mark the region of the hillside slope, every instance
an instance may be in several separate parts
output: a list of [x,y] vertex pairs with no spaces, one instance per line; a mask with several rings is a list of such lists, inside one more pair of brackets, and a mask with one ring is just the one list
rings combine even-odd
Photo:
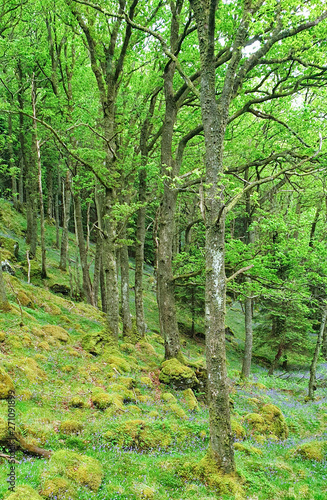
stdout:
[[[236,338],[227,343],[232,411],[232,417],[238,478],[224,478],[211,474],[204,458],[208,444],[208,412],[203,391],[198,384],[178,389],[161,375],[173,372],[162,366],[164,350],[159,331],[153,280],[149,272],[145,275],[147,335],[145,341],[134,345],[121,341],[118,352],[105,348],[105,317],[99,310],[51,291],[56,283],[69,286],[69,274],[58,271],[58,252],[54,247],[54,227],[47,226],[49,279],[41,281],[36,264],[32,270],[31,285],[26,280],[25,244],[23,239],[24,221],[8,204],[1,203],[0,236],[3,242],[3,257],[12,263],[16,276],[4,273],[12,310],[0,315],[0,396],[4,398],[12,380],[16,391],[15,426],[26,444],[54,452],[49,460],[18,450],[16,454],[16,494],[9,493],[7,481],[9,463],[3,458],[0,473],[0,498],[13,500],[54,498],[59,499],[156,499],[160,500],[223,499],[291,500],[295,499],[322,500],[327,498],[327,401],[325,389],[319,388],[315,402],[306,402],[306,382],[293,377],[287,379],[267,377],[265,368],[254,366],[252,380],[244,384],[239,379],[241,359],[242,313],[235,306],[229,311],[228,324],[235,330]],[[183,336],[184,353],[195,368],[204,364],[204,344]],[[0,402],[0,441],[6,442],[8,402],[3,398]],[[14,257],[12,244],[19,241],[18,261]],[[181,322],[188,323],[187,310],[180,315]],[[181,373],[180,378],[186,380],[190,375]],[[326,372],[326,366],[320,366],[321,373]]]

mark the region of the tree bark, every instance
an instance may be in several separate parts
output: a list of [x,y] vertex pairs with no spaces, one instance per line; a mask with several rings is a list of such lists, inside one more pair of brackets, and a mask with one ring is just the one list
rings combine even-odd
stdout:
[[80,196],[80,192],[75,192],[73,195],[75,213],[77,234],[76,234],[78,245],[81,264],[82,269],[83,291],[87,303],[94,305],[92,286],[89,273],[89,268],[87,260],[87,254],[86,252],[84,234],[82,220],[82,214]]
[[[120,250],[120,257],[121,279],[121,312],[123,327],[123,336],[127,338],[131,336],[132,328],[132,322],[130,310],[129,299],[129,268],[128,247],[127,245],[123,245]],[[122,236],[126,238],[126,234]]]
[[326,324],[327,316],[327,305],[325,304],[323,309],[322,316],[321,324],[317,340],[314,354],[310,368],[310,374],[308,390],[308,396],[312,401],[314,398],[314,394],[316,379],[317,362],[318,362],[319,355]]
[[35,160],[37,164],[38,180],[39,201],[40,211],[40,220],[41,242],[41,276],[43,279],[47,278],[46,263],[46,257],[45,234],[45,225],[44,202],[43,195],[42,178],[41,157],[40,144],[38,138],[37,128],[36,113],[36,87],[35,76],[33,72],[32,83],[32,98],[33,120],[33,130],[34,140],[35,156]]
[[63,184],[63,197],[62,195],[63,203],[63,223],[61,239],[60,254],[60,258],[59,269],[66,271],[67,267],[68,249],[69,224],[70,218],[71,196],[71,176],[69,168],[67,171],[65,180]]
[[5,283],[3,277],[2,267],[1,262],[1,252],[0,255],[0,311],[2,312],[6,312],[10,311],[11,308],[9,302],[7,298]]

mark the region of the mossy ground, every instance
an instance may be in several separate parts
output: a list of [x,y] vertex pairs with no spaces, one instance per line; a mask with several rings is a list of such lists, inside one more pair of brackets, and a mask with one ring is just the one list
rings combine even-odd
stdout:
[[[26,246],[19,232],[13,233],[23,221],[20,216],[14,217],[6,212],[6,218],[12,222],[6,233],[18,239],[20,247],[20,260],[15,263],[17,279],[6,276],[17,293],[20,289],[29,299],[23,309],[23,327],[18,304],[10,313],[0,314],[0,329],[3,334],[0,341],[0,365],[10,376],[17,388],[16,423],[26,439],[55,452],[64,449],[98,460],[103,469],[103,478],[97,492],[85,485],[73,484],[74,495],[81,500],[136,500],[140,498],[154,498],[159,500],[234,499],[237,493],[218,493],[217,489],[198,475],[186,477],[176,472],[187,464],[199,463],[206,455],[209,434],[208,413],[202,394],[194,390],[198,403],[196,412],[185,392],[159,382],[159,376],[164,350],[158,331],[157,307],[151,276],[145,273],[145,311],[148,328],[146,344],[134,345],[120,339],[121,351],[94,356],[81,346],[85,333],[100,333],[104,327],[103,315],[89,306],[50,292],[49,280],[41,281],[36,276],[28,286],[22,267]],[[306,380],[299,384],[295,379],[268,378],[264,368],[254,365],[252,379],[247,382],[240,381],[240,346],[244,337],[242,312],[234,305],[228,314],[228,322],[235,335],[233,343],[227,343],[228,368],[231,385],[233,428],[236,442],[235,459],[245,497],[258,500],[295,499],[322,500],[327,498],[325,447],[314,444],[327,440],[327,406],[326,389],[318,388],[314,402],[306,402]],[[270,433],[255,433],[244,417],[248,414],[261,414],[265,405],[273,405],[280,409],[290,430],[287,439],[281,441]],[[29,485],[43,497],[44,472],[49,462],[17,453],[17,485]],[[54,226],[47,229],[49,273],[51,281],[69,285],[69,275],[58,270],[59,251],[54,248]],[[204,360],[204,343],[185,337],[183,353],[192,363]],[[7,489],[6,481],[9,465],[4,461],[0,468],[0,499],[5,496]],[[45,325],[59,326],[69,333],[67,341],[56,338]],[[7,403],[4,399],[0,404],[0,418],[6,419]],[[93,403],[104,393],[110,405],[97,405]],[[187,325],[189,319],[187,310],[182,310],[179,320]],[[313,443],[310,458],[303,459],[303,454],[311,447],[305,443]],[[15,304],[15,294],[8,288],[10,303]],[[199,319],[195,328],[200,332],[204,322]],[[183,419],[177,416],[176,409],[183,410]],[[133,283],[133,263],[131,263],[131,283]],[[74,243],[71,235],[71,249],[73,253]],[[131,292],[131,307],[133,313],[133,296]]]

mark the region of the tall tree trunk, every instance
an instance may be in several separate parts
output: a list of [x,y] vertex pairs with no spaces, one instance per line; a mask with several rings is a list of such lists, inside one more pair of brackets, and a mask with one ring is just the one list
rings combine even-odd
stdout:
[[[245,297],[245,338],[244,355],[243,359],[241,377],[244,378],[249,378],[251,371],[252,352],[253,338],[252,315],[252,300],[250,296]],[[254,232],[249,229],[252,221],[251,208],[251,194],[249,190],[246,194],[246,203],[245,226],[245,236],[247,244],[250,244],[254,242]],[[248,284],[248,293],[250,293],[250,288],[251,279],[246,276],[245,280]],[[245,180],[248,181],[249,175],[249,170],[247,167],[244,177]]]
[[40,206],[41,245],[41,278],[47,278],[46,265],[46,257],[45,234],[45,224],[44,209],[44,205],[42,181],[41,154],[37,131],[36,110],[36,87],[35,76],[33,72],[32,83],[32,98],[33,120],[34,144],[38,175],[39,206]]
[[56,190],[55,201],[55,212],[56,232],[56,242],[55,244],[56,248],[59,248],[59,222],[60,224],[59,217],[60,219],[59,212],[59,193],[61,182],[61,177],[58,169],[58,185]]
[[308,390],[308,397],[313,400],[314,398],[314,394],[316,379],[317,362],[319,357],[320,349],[326,324],[327,316],[327,305],[325,304],[323,309],[322,316],[321,324],[317,340],[314,354],[310,368],[310,374]]
[[[13,147],[12,121],[12,117],[11,114],[8,114],[8,150],[9,154],[10,166],[12,169],[15,165]],[[12,172],[11,176],[12,182],[12,196],[14,208],[17,210],[18,206],[17,180],[16,173]]]
[[2,312],[6,312],[10,311],[11,308],[7,298],[5,283],[3,277],[2,267],[1,262],[1,252],[0,254],[0,311]]
[[[127,245],[123,245],[120,250],[120,257],[121,279],[121,311],[123,327],[123,336],[127,338],[132,338],[132,322],[130,310],[129,299],[129,268],[128,247]],[[126,232],[123,236],[124,240],[126,237]]]
[[70,219],[71,197],[71,176],[70,171],[68,168],[66,175],[65,181],[63,183],[62,195],[63,203],[63,223],[61,240],[60,253],[60,258],[59,269],[66,271],[67,267],[68,250],[69,224]]
[[86,252],[84,235],[82,219],[82,214],[80,196],[80,192],[74,192],[73,196],[76,222],[77,239],[82,270],[83,288],[83,292],[87,303],[94,305],[92,286],[89,273],[89,268],[87,260],[87,254]]
[[[206,255],[206,281],[205,304],[206,336],[206,354],[208,378],[207,388],[210,424],[210,443],[209,456],[217,468],[227,473],[235,471],[234,454],[229,405],[229,396],[228,392],[225,341],[225,314],[226,292],[225,259],[225,223],[226,213],[224,199],[224,187],[221,181],[221,175],[223,171],[223,151],[224,141],[236,67],[241,57],[240,49],[233,47],[235,51],[228,66],[221,96],[218,104],[216,100],[215,61],[215,16],[217,1],[189,0],[196,18],[201,62],[201,83],[200,100],[206,152],[206,190],[205,211],[206,241],[205,249]],[[237,41],[242,47],[242,39]]]
[[246,297],[245,300],[245,344],[243,361],[241,374],[242,378],[249,378],[251,371],[252,349],[253,339],[252,316],[252,300],[250,297]]
[[268,371],[268,375],[271,376],[273,375],[276,368],[280,359],[281,358],[284,351],[284,347],[282,341],[279,345],[278,350],[274,359]]
[[47,216],[49,220],[53,219],[54,212],[53,209],[53,172],[52,168],[48,166],[47,171],[47,189],[48,193],[47,200]]
[[106,291],[106,296],[107,320],[109,332],[116,343],[118,341],[119,327],[119,295],[118,290],[117,267],[116,244],[115,245],[116,233],[116,223],[112,215],[112,211],[113,203],[116,198],[116,196],[113,189],[106,188],[104,209],[106,217],[105,218],[105,231],[106,235],[104,242],[103,260],[105,277]]
[[[144,256],[145,228],[145,221],[146,209],[144,205],[138,209],[137,218],[135,254],[135,301],[136,323],[136,328],[142,338],[145,333],[144,311],[143,298],[143,274]],[[144,204],[146,199],[146,171],[143,167],[139,173],[139,202]]]

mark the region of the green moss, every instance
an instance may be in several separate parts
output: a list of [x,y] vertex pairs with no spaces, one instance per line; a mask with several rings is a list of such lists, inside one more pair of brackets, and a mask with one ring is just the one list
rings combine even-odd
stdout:
[[71,481],[77,485],[85,486],[96,492],[98,491],[103,477],[103,470],[101,465],[98,460],[88,456],[79,454],[66,449],[55,452],[52,456],[42,476],[42,478],[45,482],[54,478],[62,477]]
[[149,343],[143,340],[136,344],[136,351],[140,351],[143,355],[149,356],[153,356],[157,357],[158,356],[153,346]]
[[15,487],[15,492],[13,492],[4,498],[7,500],[42,500],[42,497],[31,487],[27,485],[23,485]]
[[28,401],[32,399],[32,393],[29,389],[26,389],[19,391],[16,396],[19,401]]
[[5,419],[0,418],[0,441],[3,441],[7,439],[8,435],[8,426],[7,421],[3,420]]
[[171,359],[163,362],[159,377],[160,381],[166,384],[170,384],[177,388],[185,389],[194,386],[198,382],[194,372],[190,367],[184,365],[179,361],[175,358]]
[[134,420],[128,420],[116,426],[114,430],[109,431],[104,434],[104,438],[109,441],[122,447],[131,448],[138,450],[146,450],[158,448],[167,448],[171,445],[173,441],[169,427],[163,423],[149,422],[139,419]]
[[43,331],[44,332],[46,337],[52,337],[59,341],[64,343],[68,342],[69,338],[70,338],[68,332],[63,328],[59,326],[55,325],[46,325],[42,327]]
[[0,332],[0,342],[4,342],[6,338],[6,336],[5,332],[1,331]]
[[113,393],[115,394],[110,394],[103,392],[100,392],[93,394],[91,399],[95,407],[102,410],[108,408],[112,406],[116,409],[122,409],[123,407],[123,396],[119,394]]
[[108,354],[103,356],[105,360],[112,368],[120,373],[126,372],[130,372],[131,371],[131,367],[129,363],[123,358],[115,355],[110,354],[108,355]]
[[43,487],[41,493],[44,497],[51,499],[65,500],[69,500],[77,498],[77,495],[75,489],[70,480],[60,477],[55,478],[51,479],[44,482]]
[[144,376],[140,378],[140,383],[145,386],[150,388],[154,387],[153,386],[152,380],[149,377],[145,376]]
[[134,484],[133,491],[137,499],[145,499],[150,500],[155,498],[155,489],[150,487],[143,483],[138,483],[140,484]]
[[130,331],[124,332],[123,336],[124,342],[124,343],[128,343],[134,345],[140,341],[141,341],[143,336],[142,335],[138,330],[137,328],[135,319],[133,319],[132,322],[132,328]]
[[231,420],[231,428],[233,433],[237,440],[238,439],[245,439],[246,435],[246,432],[244,428],[238,421],[233,418]]
[[196,398],[192,390],[190,388],[183,391],[183,395],[185,400],[186,405],[190,411],[197,411],[199,410],[199,406]]
[[234,449],[244,453],[250,456],[257,455],[262,456],[263,454],[262,450],[252,446],[247,446],[241,443],[237,442],[235,442],[234,445]]
[[14,389],[14,385],[12,380],[10,376],[6,373],[4,369],[0,367],[0,400],[6,399],[10,396],[10,392],[15,390]]
[[35,383],[42,382],[47,378],[46,374],[39,366],[35,359],[26,357],[21,357],[19,358],[15,358],[14,361],[15,368],[19,370],[19,376],[23,376],[22,375],[28,379],[28,381]]
[[121,352],[128,354],[135,353],[135,347],[132,343],[124,342],[120,344],[119,348]]
[[76,434],[80,433],[83,429],[83,424],[77,421],[73,420],[70,419],[65,421],[60,424],[60,431],[64,434]]
[[169,403],[168,405],[170,410],[177,416],[181,419],[184,420],[188,419],[188,417],[184,410],[178,404],[174,403]]
[[69,402],[69,406],[75,408],[83,408],[87,407],[87,405],[84,401],[80,396],[73,396]]
[[125,386],[124,385],[113,383],[115,384],[110,384],[108,388],[109,388],[111,392],[119,394],[123,399],[124,403],[132,402],[136,403],[136,398],[134,393]]
[[246,415],[245,414],[244,420],[248,425],[251,431],[254,433],[264,434],[266,431],[266,424],[264,419],[260,414],[256,413],[250,413]]
[[267,404],[262,407],[261,413],[266,423],[268,432],[276,436],[281,439],[287,439],[289,432],[287,424],[285,420],[284,416],[279,408],[271,404]]
[[187,462],[177,468],[177,473],[189,481],[199,480],[215,490],[218,495],[227,495],[234,500],[241,500],[245,498],[244,492],[239,479],[236,473],[232,474],[225,474],[221,471],[216,462],[210,448],[204,458],[198,462]]
[[177,403],[177,398],[176,400],[175,396],[170,393],[162,393],[161,397],[165,402],[176,403]]
[[131,377],[120,377],[118,380],[120,385],[121,384],[124,385],[127,389],[131,389],[135,387],[136,384],[135,379],[134,379]]
[[327,441],[319,441],[313,440],[315,441],[308,442],[300,445],[290,451],[290,455],[298,456],[308,460],[322,461],[326,457],[327,449]]
[[106,349],[117,351],[118,347],[117,342],[114,337],[107,329],[104,329],[99,332],[89,332],[83,336],[81,341],[83,349],[91,353],[91,354],[98,355],[104,352],[105,348]]

